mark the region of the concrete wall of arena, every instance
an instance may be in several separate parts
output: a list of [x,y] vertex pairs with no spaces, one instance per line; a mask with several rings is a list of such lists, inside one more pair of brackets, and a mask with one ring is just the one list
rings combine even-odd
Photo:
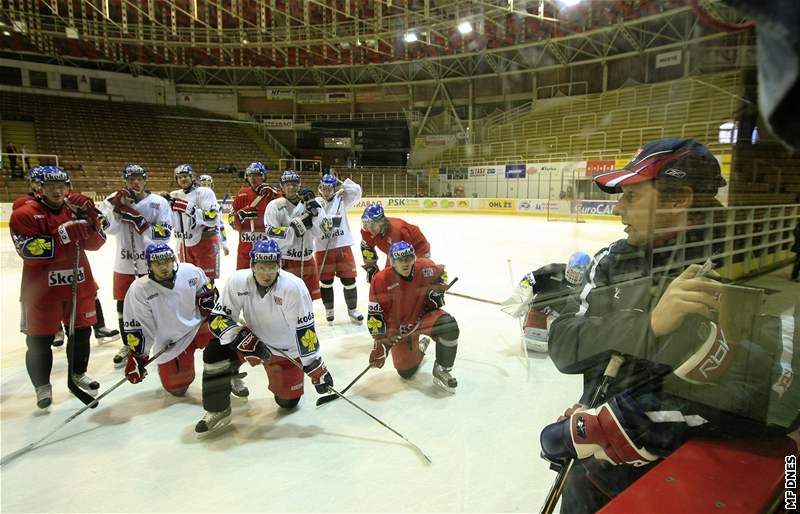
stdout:
[[[5,59],[0,59],[0,66],[12,67],[21,69],[23,87],[3,86],[4,89],[12,90],[25,93],[35,93],[40,92],[51,94],[58,92],[67,96],[95,99],[101,98],[117,101],[137,102],[166,105],[176,105],[176,94],[174,84],[167,80],[142,76],[134,77],[129,74],[119,73]],[[47,72],[47,88],[30,87],[30,71]],[[61,90],[61,75],[72,75],[78,77],[78,92]],[[100,78],[106,81],[106,94],[92,93],[90,87],[90,78]]]

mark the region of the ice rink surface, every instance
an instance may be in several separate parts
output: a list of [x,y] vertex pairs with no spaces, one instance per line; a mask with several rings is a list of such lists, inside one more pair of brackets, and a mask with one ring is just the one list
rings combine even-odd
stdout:
[[[141,385],[123,384],[99,405],[66,425],[44,445],[6,464],[0,471],[0,508],[5,512],[529,512],[538,510],[555,474],[539,456],[539,431],[579,398],[580,378],[560,374],[545,355],[522,352],[519,323],[491,305],[448,295],[445,309],[457,318],[461,331],[454,373],[460,383],[454,396],[435,390],[430,378],[434,351],[429,351],[418,373],[409,381],[401,379],[388,361],[382,370],[370,370],[346,395],[417,445],[433,460],[431,465],[399,437],[342,400],[315,408],[316,392],[308,380],[298,409],[281,414],[266,386],[265,369],[242,366],[251,394],[248,401],[233,400],[233,423],[215,438],[196,440],[193,426],[201,417],[201,353],[195,354],[197,377],[184,398],[173,397],[162,390],[155,369]],[[460,278],[453,291],[500,302],[510,293],[509,259],[517,282],[523,274],[549,262],[565,262],[572,251],[592,253],[623,235],[619,222],[547,222],[539,218],[494,215],[400,214],[403,219],[420,226],[432,246],[432,260],[446,265],[450,278]],[[25,337],[18,331],[21,260],[15,253],[6,227],[0,239],[3,284],[0,359],[0,431],[3,456],[44,436],[83,405],[66,390],[66,351],[56,350],[52,375],[54,402],[47,412],[39,412],[25,366]],[[371,340],[366,328],[349,323],[339,281],[335,281],[336,322],[327,324],[321,302],[315,302],[316,326],[323,354],[339,390],[367,366]],[[100,252],[89,252],[109,328],[116,328],[115,304],[111,295],[114,240],[112,236]],[[123,376],[111,363],[119,342],[98,346],[93,338],[89,374],[101,382],[101,392]],[[359,308],[366,315],[368,286],[362,273],[358,278]],[[229,256],[224,259],[219,289],[235,266],[235,240]],[[358,216],[350,216],[351,227],[358,228]],[[353,251],[360,265],[357,245]]]

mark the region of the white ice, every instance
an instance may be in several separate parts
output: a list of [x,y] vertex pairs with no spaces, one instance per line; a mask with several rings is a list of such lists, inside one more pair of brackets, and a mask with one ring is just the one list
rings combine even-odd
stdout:
[[[202,366],[201,353],[196,354],[196,379],[183,399],[164,393],[154,369],[141,385],[124,384],[93,409],[72,420],[40,447],[5,464],[0,471],[3,512],[528,512],[538,509],[555,474],[539,456],[539,430],[576,401],[580,391],[580,378],[560,374],[544,354],[522,354],[519,323],[489,304],[448,296],[445,309],[456,317],[462,330],[454,372],[460,384],[454,396],[436,391],[430,379],[434,352],[430,350],[415,378],[405,382],[389,363],[381,370],[370,370],[346,395],[417,445],[433,460],[430,466],[403,440],[341,399],[317,409],[315,391],[308,381],[298,410],[282,414],[267,389],[264,369],[244,366],[251,395],[248,402],[233,401],[232,425],[212,440],[196,440],[193,426],[202,416],[200,377]],[[420,214],[402,214],[403,218],[420,226],[432,244],[432,259],[447,266],[450,277],[460,277],[452,291],[501,302],[510,293],[509,259],[517,282],[524,273],[550,262],[564,262],[572,251],[592,253],[623,235],[620,223],[591,221],[583,224],[545,221],[524,216]],[[39,412],[25,367],[25,337],[18,332],[21,261],[14,251],[6,228],[0,239],[3,284],[0,359],[1,455],[6,455],[42,437],[83,406],[67,392],[65,351],[56,351],[52,376],[54,402],[48,412]],[[350,324],[337,280],[335,323],[326,324],[322,302],[315,302],[316,326],[326,361],[340,390],[367,366],[371,339],[365,327]],[[116,327],[115,303],[111,295],[114,242],[112,237],[100,252],[89,253],[109,327]],[[89,373],[107,389],[123,376],[111,363],[120,343],[98,346],[93,339]],[[365,314],[368,288],[362,274],[358,279],[359,307]],[[235,240],[230,256],[224,259],[222,280],[235,268]]]

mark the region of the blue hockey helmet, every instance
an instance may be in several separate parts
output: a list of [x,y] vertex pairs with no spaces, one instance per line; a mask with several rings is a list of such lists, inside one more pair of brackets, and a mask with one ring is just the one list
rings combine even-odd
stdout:
[[300,175],[296,171],[289,169],[290,170],[285,170],[282,174],[280,178],[280,182],[281,186],[288,183],[293,183],[300,184],[301,180]]
[[38,183],[39,181],[38,176],[40,175],[41,171],[41,167],[39,166],[33,166],[28,170],[27,179],[31,182]]
[[384,211],[383,207],[379,204],[373,204],[366,207],[362,215],[362,222],[367,221],[382,221],[385,217]]
[[272,240],[262,240],[254,243],[252,250],[249,253],[251,266],[256,263],[261,262],[273,262],[280,263],[281,257],[281,251],[276,241]]
[[168,260],[175,260],[175,254],[171,247],[163,243],[154,243],[147,246],[145,250],[145,260],[148,266],[153,262]]
[[334,188],[338,185],[338,181],[334,174],[324,174],[320,181],[320,187],[329,187]]
[[214,183],[213,179],[210,175],[204,174],[199,176],[198,177],[198,182],[201,186],[208,187],[213,187]]
[[46,165],[38,167],[38,171],[34,176],[33,172],[30,177],[40,185],[47,182],[63,182],[69,185],[70,183],[70,178],[67,172],[66,172],[61,168],[57,166]]
[[569,259],[565,271],[565,278],[571,285],[580,285],[585,281],[591,262],[591,257],[587,254],[583,252],[574,252]]
[[411,257],[415,257],[415,251],[412,245],[405,241],[400,241],[391,245],[388,254],[391,261]]
[[259,175],[263,178],[265,178],[267,173],[266,167],[260,162],[251,162],[246,168],[244,174],[246,178],[251,175]]
[[127,180],[129,177],[136,176],[140,176],[147,180],[147,173],[146,169],[142,166],[138,164],[126,164],[122,171],[122,178]]
[[187,174],[193,178],[194,176],[193,169],[190,164],[185,163],[183,164],[179,164],[174,170],[174,175],[176,176],[182,174]]

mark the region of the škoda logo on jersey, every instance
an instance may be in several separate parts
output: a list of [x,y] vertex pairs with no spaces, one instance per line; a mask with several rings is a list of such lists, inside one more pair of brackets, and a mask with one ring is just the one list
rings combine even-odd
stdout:
[[[58,286],[69,285],[73,283],[73,273],[71,269],[64,270],[53,270],[48,273],[48,286]],[[78,267],[78,283],[83,283],[85,279],[84,267]]]

